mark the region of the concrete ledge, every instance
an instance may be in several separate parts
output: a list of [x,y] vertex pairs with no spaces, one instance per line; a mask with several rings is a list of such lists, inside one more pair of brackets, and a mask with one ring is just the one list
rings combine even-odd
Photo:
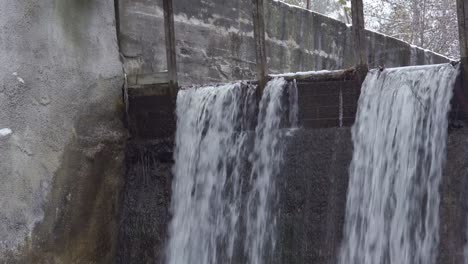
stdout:
[[175,117],[176,97],[172,91],[172,87],[166,83],[160,84],[142,84],[127,86],[125,98],[126,102],[127,122],[126,122],[132,138],[143,139],[149,139],[172,138],[175,133]]

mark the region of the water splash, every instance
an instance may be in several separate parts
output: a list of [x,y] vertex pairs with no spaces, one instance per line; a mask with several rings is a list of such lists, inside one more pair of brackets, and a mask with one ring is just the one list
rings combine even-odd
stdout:
[[346,213],[345,234],[340,256],[340,263],[353,264],[428,264],[435,263],[439,239],[439,188],[445,155],[448,122],[447,117],[457,70],[448,64],[442,65],[393,69],[388,69],[381,72],[376,70],[369,73],[363,85],[356,122],[352,129],[354,148],[353,158],[350,169],[350,178]]
[[166,253],[166,262],[172,264],[182,264],[247,263],[260,264],[272,254],[275,245],[276,215],[275,211],[277,199],[275,181],[282,157],[280,125],[284,110],[283,101],[285,83],[284,79],[276,79],[268,83],[259,106],[257,126],[253,125],[256,119],[255,110],[256,100],[254,87],[237,84],[186,90],[179,92],[177,103],[177,125],[173,189],[171,210],[174,215],[169,228],[169,241]]

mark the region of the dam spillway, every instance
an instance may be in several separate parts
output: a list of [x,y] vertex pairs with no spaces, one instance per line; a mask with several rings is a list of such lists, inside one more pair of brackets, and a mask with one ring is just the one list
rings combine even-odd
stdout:
[[[220,181],[211,183],[216,188],[210,189],[212,199],[201,196],[195,201],[191,195],[175,197],[173,184],[177,181],[174,166],[164,153],[172,150],[171,141],[157,139],[143,144],[139,141],[128,146],[132,148],[129,169],[129,184],[126,188],[126,201],[123,208],[124,229],[120,240],[122,244],[121,263],[144,259],[142,256],[154,254],[156,263],[167,263],[174,232],[180,235],[188,234],[174,229],[176,199],[186,199],[180,203],[195,205],[186,208],[196,221],[215,228],[195,229],[195,234],[212,238],[199,240],[197,244],[182,236],[183,243],[173,244],[180,248],[175,258],[182,258],[182,248],[194,256],[198,254],[212,261],[222,259],[232,263],[252,263],[246,246],[251,238],[246,237],[248,197],[251,190],[252,157],[257,139],[255,131],[261,113],[245,105],[255,106],[253,95],[256,85],[241,83],[182,90],[179,95],[178,114],[181,118],[194,119],[192,126],[203,119],[220,122],[211,132],[209,122],[199,123],[201,132],[188,133],[186,139],[197,138],[197,142],[224,142],[233,146],[230,151],[214,148],[220,144],[207,145],[202,151],[215,150],[225,154],[212,157],[215,165],[218,161],[221,167],[214,167],[205,157],[204,168],[212,171],[211,180],[219,177]],[[337,263],[346,242],[343,228],[350,226],[345,220],[347,210],[349,167],[353,159],[353,143],[349,126],[354,123],[353,113],[361,88],[354,80],[311,82],[298,79],[295,86],[292,79],[283,85],[288,96],[282,96],[282,112],[280,126],[285,133],[280,135],[282,162],[273,178],[276,195],[271,212],[276,212],[274,229],[266,230],[265,246],[262,261],[269,263]],[[449,142],[462,142],[466,131],[461,129],[448,135],[447,165],[440,180],[440,209],[432,211],[440,218],[439,230],[440,242],[434,254],[438,256],[436,263],[450,263],[461,257],[457,254],[463,246],[464,234],[450,231],[455,227],[463,229],[464,216],[461,212],[462,208],[453,206],[453,201],[463,198],[463,178],[458,169],[463,156],[463,144],[455,144]],[[427,100],[426,106],[431,106],[430,92],[441,92],[453,84],[456,71],[452,65],[418,68],[388,69],[383,72],[373,71],[367,78],[378,78],[368,90],[377,91],[383,89],[379,81],[396,82],[390,90],[397,94],[400,89],[403,94],[392,96],[392,107],[396,107],[397,103],[410,104],[414,98],[398,86],[402,85],[418,96],[417,103]],[[290,130],[290,125],[295,120],[288,114],[295,111],[289,99],[295,99],[291,87],[296,87],[298,129]],[[228,180],[236,177],[243,180],[241,194],[232,191],[233,184]],[[204,203],[217,209],[200,214],[191,209]],[[183,218],[179,218],[181,230],[194,228]],[[182,106],[187,106],[190,101],[193,107],[179,112]],[[442,87],[446,80],[449,86],[442,88],[429,88],[433,85]],[[271,241],[275,241],[273,255],[270,255]],[[218,136],[205,138],[204,133],[214,133]],[[443,69],[453,77],[447,78],[441,73]],[[209,215],[223,210],[230,214]],[[385,92],[376,100],[388,99]],[[452,108],[451,117],[457,107],[451,102]],[[404,109],[419,110],[405,105]],[[153,203],[146,197],[155,196]],[[222,117],[233,122],[221,122]],[[236,196],[240,204],[232,203]],[[162,118],[153,124],[164,123]],[[398,81],[404,75],[407,81]],[[185,119],[182,125],[191,124]],[[213,225],[215,218],[220,225]],[[207,251],[202,249],[208,247],[214,248]],[[406,126],[398,130],[401,134]],[[204,115],[192,114],[198,111]],[[180,104],[182,97],[186,103]],[[139,255],[134,252],[145,252]],[[202,164],[194,160],[194,164]],[[236,169],[241,176],[235,174]]]
[[[439,238],[439,191],[445,155],[449,111],[453,85],[458,71],[451,64],[433,66],[415,67],[371,71],[363,84],[356,121],[353,127],[354,154],[351,162],[346,214],[345,231],[339,258],[341,263],[434,263],[437,256]],[[193,240],[188,235],[193,232],[173,225],[179,219],[183,219],[187,228],[195,223],[186,220],[191,217],[175,217],[172,223],[171,234],[183,234],[188,241],[210,241],[208,246],[198,242],[194,242],[200,252],[210,253],[221,252],[226,255],[222,257],[216,254],[194,257],[193,252],[189,253],[184,263],[191,259],[204,259],[199,263],[214,263],[222,260],[233,262],[234,250],[239,219],[245,218],[245,263],[262,263],[268,250],[263,246],[274,241],[276,218],[264,205],[272,206],[272,197],[276,196],[274,185],[266,184],[276,177],[279,171],[282,151],[278,136],[266,135],[262,128],[263,120],[260,110],[259,123],[249,158],[253,168],[251,173],[255,173],[256,168],[263,168],[264,184],[259,186],[260,180],[252,184],[257,188],[262,187],[262,191],[257,193],[260,204],[252,226],[251,195],[245,200],[241,199],[242,180],[238,179],[242,167],[240,157],[235,158],[233,173],[226,175],[226,168],[208,174],[213,178],[208,182],[222,184],[218,188],[209,186],[208,190],[226,190],[226,178],[233,177],[238,185],[230,183],[231,205],[212,206],[205,200],[205,214],[195,206],[182,206],[195,214],[205,218],[205,227],[196,230],[219,231],[223,234],[209,234],[210,239],[199,237]],[[239,118],[241,112],[245,117],[252,116],[237,100],[225,99],[221,90],[217,97],[222,98],[211,102],[213,108],[205,109],[207,103],[201,102],[202,113],[208,115],[215,109],[224,120],[211,119],[215,123],[229,121],[233,126],[226,130],[233,134],[236,126],[234,120],[240,120],[240,129],[247,129],[241,125],[250,122]],[[204,131],[216,147],[212,157],[204,162],[212,162],[221,157],[230,157],[218,151],[226,145],[217,143],[216,136],[209,137],[211,130]],[[246,149],[241,150],[245,140],[242,136],[229,143],[232,154],[246,156]],[[231,101],[230,118],[223,117],[222,104],[217,100]],[[208,223],[209,214],[231,218],[212,222],[211,227]],[[195,119],[206,126],[211,117]],[[177,114],[190,116],[190,110],[184,108]],[[267,86],[266,98],[271,95],[273,85]],[[178,127],[192,123],[178,119]],[[211,200],[223,204],[221,194]],[[185,249],[174,250],[176,256],[182,256]],[[246,102],[254,100],[252,92],[245,97]],[[276,114],[276,131],[281,119],[280,115]],[[182,197],[195,201],[193,193]],[[220,87],[224,94],[233,87]],[[342,106],[342,93],[339,94],[339,105]],[[340,106],[340,124],[343,110]],[[183,144],[178,136],[176,143]],[[241,203],[246,203],[243,213]],[[180,183],[180,179],[176,179],[175,186]],[[255,155],[262,158],[254,161]],[[228,207],[224,211],[216,208]],[[265,228],[269,222],[269,231]],[[186,102],[177,104],[190,105]],[[189,164],[185,159],[182,164]],[[265,107],[261,102],[260,109]],[[210,199],[210,194],[204,198]],[[268,196],[270,204],[266,203]]]

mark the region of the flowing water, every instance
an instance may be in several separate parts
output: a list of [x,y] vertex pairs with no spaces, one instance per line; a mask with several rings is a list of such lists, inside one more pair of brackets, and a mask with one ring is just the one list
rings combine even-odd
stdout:
[[371,71],[364,82],[360,99],[356,122],[352,128],[354,149],[353,159],[351,164],[344,237],[340,257],[340,264],[428,264],[435,263],[437,254],[439,226],[439,188],[445,156],[448,122],[447,118],[457,69],[448,64],[431,66],[378,70]]
[[269,82],[261,99],[258,112],[256,108],[255,88],[238,83],[215,87],[208,87],[180,91],[177,100],[177,124],[173,190],[171,209],[173,216],[169,229],[169,240],[166,252],[166,262],[170,264],[183,264],[246,263],[259,264],[270,258],[274,251],[276,236],[276,206],[278,199],[275,183],[282,157],[282,137],[280,131],[283,113],[287,107],[283,99],[287,85],[283,79],[276,79]]

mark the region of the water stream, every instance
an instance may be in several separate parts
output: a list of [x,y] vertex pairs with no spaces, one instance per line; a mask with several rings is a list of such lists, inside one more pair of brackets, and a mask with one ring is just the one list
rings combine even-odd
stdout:
[[380,70],[371,71],[363,84],[356,121],[352,129],[354,150],[350,171],[344,238],[340,256],[340,264],[435,264],[439,239],[439,188],[445,158],[449,108],[457,69],[450,65],[441,65]]
[[173,216],[169,229],[169,240],[166,252],[166,264],[185,264],[245,263],[260,264],[273,257],[276,238],[276,207],[278,199],[275,182],[282,159],[282,138],[280,128],[288,101],[283,99],[288,84],[282,79],[276,79],[269,82],[260,101],[258,112],[256,108],[255,87],[239,83],[179,91],[177,102],[177,124],[174,175],[171,211]]

